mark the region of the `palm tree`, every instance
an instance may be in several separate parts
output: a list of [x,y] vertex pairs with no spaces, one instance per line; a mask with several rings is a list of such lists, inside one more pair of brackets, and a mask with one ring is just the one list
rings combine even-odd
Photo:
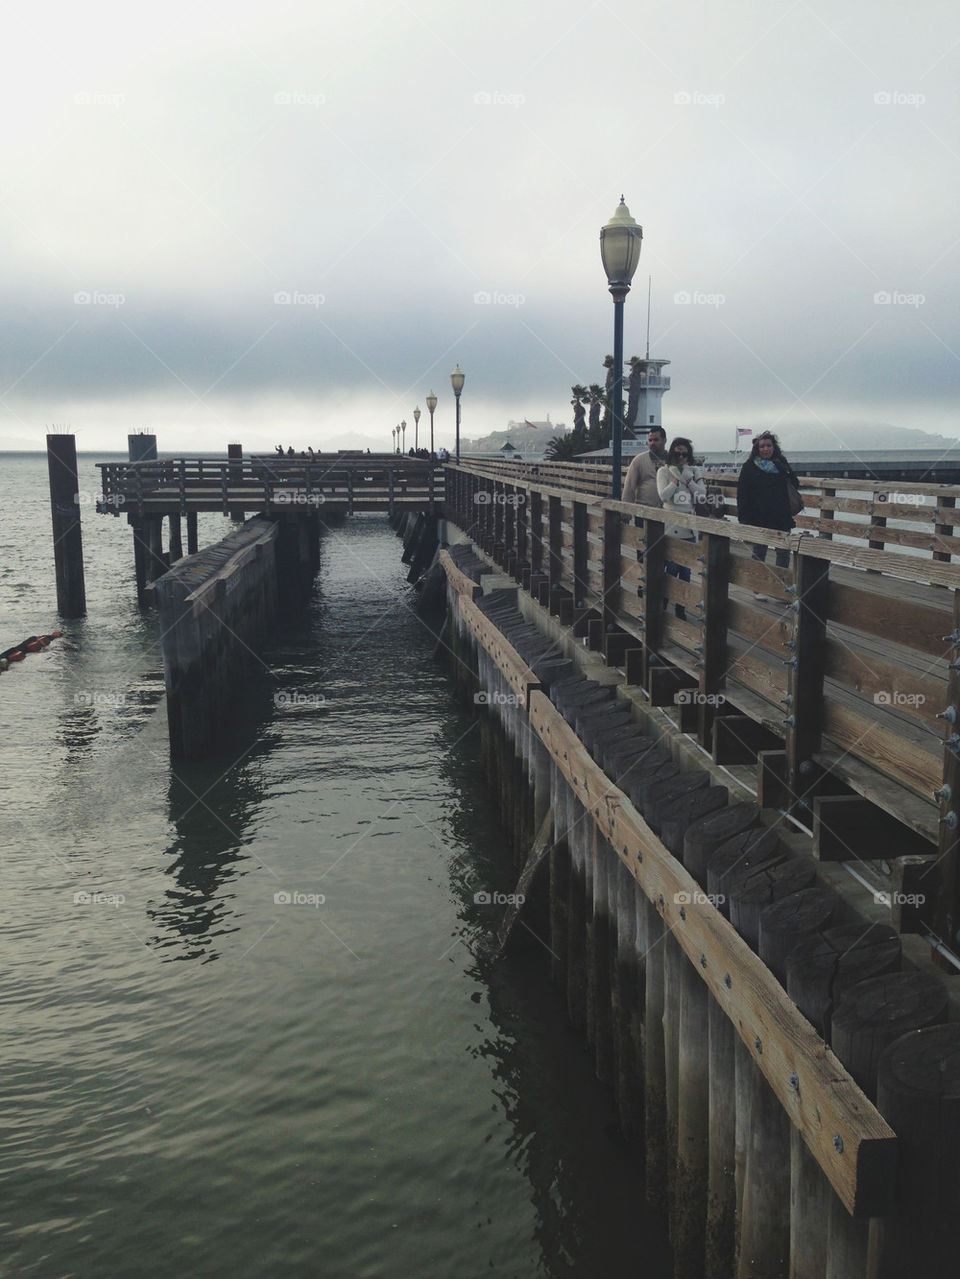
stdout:
[[585,386],[578,384],[571,387],[571,403],[574,415],[574,429],[581,428],[585,429],[585,413],[584,406],[589,402],[589,394]]

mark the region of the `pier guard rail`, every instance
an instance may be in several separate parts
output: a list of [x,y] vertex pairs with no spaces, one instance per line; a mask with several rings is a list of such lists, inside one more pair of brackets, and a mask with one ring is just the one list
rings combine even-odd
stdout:
[[[530,593],[648,693],[651,706],[676,705],[683,729],[694,732],[719,763],[757,762],[760,788],[779,805],[813,817],[821,859],[850,860],[922,854],[928,901],[923,927],[956,953],[960,927],[960,753],[958,663],[960,648],[960,568],[942,560],[739,525],[735,522],[670,513],[670,523],[696,532],[696,543],[665,536],[662,511],[555,484],[519,465],[466,463],[447,467],[446,514]],[[789,552],[790,566],[782,569],[751,558],[751,547],[760,543]],[[667,562],[688,570],[688,582],[665,572]]]
[[[877,550],[887,547],[906,548],[919,554],[931,554],[936,561],[949,562],[951,555],[960,555],[960,486],[930,483],[900,482],[896,483],[837,478],[825,479],[803,476],[798,479],[805,507],[796,521],[797,528],[814,532],[824,539],[842,538]],[[570,489],[606,497],[611,494],[612,468],[604,463],[537,463],[484,461],[464,463],[479,473],[510,482],[515,476],[531,477],[559,489]],[[736,518],[736,472],[708,472],[705,478],[722,502],[720,509],[727,515]]]
[[368,510],[394,510],[395,506],[432,506],[443,500],[443,467],[425,459],[387,454],[351,456],[318,454],[312,460],[274,456],[225,459],[189,458],[100,463],[102,496],[97,509],[103,513],[141,517],[188,514],[197,512],[278,511],[334,504],[350,513]]

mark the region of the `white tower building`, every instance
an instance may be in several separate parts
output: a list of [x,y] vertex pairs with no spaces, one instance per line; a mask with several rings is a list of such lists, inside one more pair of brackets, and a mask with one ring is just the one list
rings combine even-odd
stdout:
[[627,424],[636,431],[646,433],[653,427],[662,427],[661,404],[663,394],[670,389],[671,382],[670,377],[663,374],[662,369],[669,364],[670,360],[651,358],[647,354],[647,358],[638,358],[631,362],[631,380],[630,385],[632,392],[639,383],[639,393],[636,398],[637,407],[633,421]]

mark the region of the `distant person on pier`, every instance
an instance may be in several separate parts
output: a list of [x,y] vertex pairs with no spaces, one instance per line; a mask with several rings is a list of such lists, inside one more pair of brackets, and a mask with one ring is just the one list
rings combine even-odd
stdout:
[[282,457],[284,454],[284,450],[282,444],[276,444],[276,454]]
[[289,457],[295,456],[295,452],[293,446],[288,446],[286,455]]
[[[701,466],[696,464],[692,440],[677,436],[671,443],[665,463],[655,472],[659,502],[666,511],[672,510],[690,515],[696,514],[697,505],[706,501],[706,487]],[[664,525],[665,536],[691,542],[698,540],[695,530],[680,526]],[[689,583],[691,575],[689,567],[668,561],[666,565],[667,573]],[[683,621],[686,615],[684,606],[677,604],[676,616]]]
[[[737,491],[738,521],[743,524],[789,533],[795,525],[790,509],[788,490],[789,483],[799,487],[796,475],[782,453],[776,436],[771,431],[765,431],[753,439],[751,453],[740,470]],[[788,567],[791,553],[786,549],[776,548],[776,566]],[[753,544],[753,558],[761,562],[766,562],[768,548],[766,544]]]
[[627,473],[622,495],[622,501],[657,507],[662,505],[657,486],[657,476],[660,469],[667,464],[666,434],[661,427],[651,427],[648,436],[648,449],[634,456]]

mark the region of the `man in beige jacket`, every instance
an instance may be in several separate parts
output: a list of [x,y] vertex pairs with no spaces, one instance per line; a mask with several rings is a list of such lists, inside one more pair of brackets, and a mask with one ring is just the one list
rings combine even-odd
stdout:
[[665,431],[660,427],[651,427],[648,436],[648,451],[638,453],[634,458],[628,470],[622,494],[622,501],[658,507],[663,505],[658,492],[657,481],[657,471],[666,464],[667,456]]

